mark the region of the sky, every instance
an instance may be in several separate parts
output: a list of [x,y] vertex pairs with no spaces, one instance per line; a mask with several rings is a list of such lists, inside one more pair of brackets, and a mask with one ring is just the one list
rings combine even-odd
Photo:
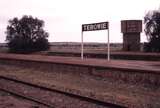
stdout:
[[[81,28],[82,24],[85,24],[103,22],[108,21],[109,23],[110,37],[110,42],[122,42],[122,35],[120,25],[120,21],[123,20],[130,20],[134,19],[143,20],[144,17],[146,13],[150,10],[152,10],[159,9],[160,5],[160,0],[0,0],[0,43],[5,42],[6,34],[5,35],[6,28],[8,24],[8,20],[13,18],[16,17],[20,18],[24,15],[31,15],[34,17],[36,17],[45,21],[45,25],[44,29],[48,32],[49,32],[49,38],[48,38],[50,42],[81,42]],[[83,37],[84,35],[84,42],[107,42],[107,32],[108,31],[105,30],[101,31],[84,32]],[[143,31],[141,34],[141,42],[145,42],[146,41],[146,37]]]

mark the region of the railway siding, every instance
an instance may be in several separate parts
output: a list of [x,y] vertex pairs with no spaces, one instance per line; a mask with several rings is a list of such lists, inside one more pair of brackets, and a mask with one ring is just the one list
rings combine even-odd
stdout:
[[1,76],[0,79],[0,89],[2,89],[6,91],[12,92],[16,94],[20,95],[24,97],[30,98],[34,101],[39,101],[37,102],[42,103],[47,106],[51,108],[65,108],[63,107],[70,108],[126,108],[116,105],[110,104],[106,102],[104,102],[89,98],[76,95],[69,93],[64,92],[52,89],[47,88],[42,86],[40,86],[33,84],[25,82],[19,80]]
[[44,105],[37,102],[33,101],[29,99],[27,99],[17,95],[4,90],[1,90],[0,88],[0,108],[50,108],[52,107],[48,107]]
[[[39,83],[49,87],[59,89],[63,91],[70,92],[93,98],[94,98],[115,104],[122,105],[129,107],[134,107],[138,108],[147,107],[148,105],[156,108],[157,106],[159,107],[160,100],[158,99],[160,91],[159,87],[160,83],[159,62],[141,62],[133,61],[135,62],[125,61],[114,61],[108,62],[104,60],[88,59],[83,61],[78,58],[53,57],[34,55],[12,55],[6,56],[8,55],[0,56],[0,64],[5,65],[17,67],[17,69],[24,69],[23,71],[27,71],[25,69],[29,68],[28,72],[23,73],[14,71],[14,73],[12,72],[5,73],[1,71],[1,75],[9,76],[34,83]],[[90,83],[91,77],[97,80],[96,85],[95,83]],[[103,83],[103,80],[108,81],[107,83]],[[49,73],[46,77],[44,73]],[[56,78],[57,74],[59,74],[57,80]],[[33,81],[34,78],[38,81]],[[69,75],[72,77],[65,77]],[[96,86],[91,87],[92,84]],[[114,84],[118,82],[121,83]],[[38,75],[41,74],[41,77]],[[88,81],[88,85],[86,84]],[[11,69],[12,70],[12,71],[15,69]]]

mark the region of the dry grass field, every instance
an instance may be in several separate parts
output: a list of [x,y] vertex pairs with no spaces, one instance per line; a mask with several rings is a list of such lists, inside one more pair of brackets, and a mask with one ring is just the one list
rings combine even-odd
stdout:
[[[80,52],[81,50],[81,43],[79,42],[52,42],[51,44],[50,42],[50,47],[49,51],[60,52]],[[84,43],[84,50],[85,52],[89,52],[93,53],[91,52],[106,53],[107,51],[107,43]],[[111,43],[110,46],[110,50],[113,51],[121,51],[122,49],[122,43]],[[0,43],[0,52],[7,52],[8,50],[8,48],[6,44],[2,43]]]
[[[123,46],[123,44],[121,43],[110,43],[110,47],[111,57],[112,59],[116,59],[133,60],[137,60],[154,61],[160,61],[160,53],[149,53],[143,52],[143,44],[141,44],[141,50],[140,52],[124,51],[122,50]],[[50,49],[48,51],[44,51],[32,53],[33,54],[47,55],[54,56],[61,56],[76,57],[80,57],[81,55],[81,43],[79,42],[51,42],[50,45]],[[84,57],[91,58],[99,58],[106,59],[107,57],[108,48],[107,47],[107,43],[84,43]],[[0,53],[8,53],[8,48],[6,44],[0,44]]]
[[[56,43],[51,43],[50,51],[54,51],[55,53],[55,51],[60,52],[80,52],[81,50],[81,43],[79,42],[54,42]],[[107,43],[84,43],[84,51],[87,52],[93,52],[104,53],[104,52],[106,53],[108,48],[107,45]],[[121,51],[122,49],[122,43],[111,43],[110,46],[110,50],[113,51]]]

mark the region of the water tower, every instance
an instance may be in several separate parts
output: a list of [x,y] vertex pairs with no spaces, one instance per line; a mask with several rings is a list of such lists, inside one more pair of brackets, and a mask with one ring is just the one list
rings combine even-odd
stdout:
[[123,50],[126,51],[140,51],[140,34],[142,31],[142,20],[122,20],[121,23],[121,31],[123,34]]

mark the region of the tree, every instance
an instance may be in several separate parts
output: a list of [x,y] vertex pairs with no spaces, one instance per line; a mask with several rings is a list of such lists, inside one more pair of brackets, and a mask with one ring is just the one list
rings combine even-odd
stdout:
[[145,28],[145,33],[147,37],[148,41],[148,42],[145,47],[145,50],[148,51],[156,52],[160,52],[160,11],[156,10],[154,11],[152,11],[148,12],[144,18]]
[[44,21],[42,20],[36,19],[38,18],[34,18],[31,16],[26,16],[26,15],[19,19],[16,17],[10,20],[9,19],[9,24],[7,27],[6,35],[7,33],[6,40],[8,45],[11,52],[24,53],[28,53],[36,51],[40,51],[49,49],[49,43],[47,37],[48,39],[49,34],[43,30],[44,25]]

